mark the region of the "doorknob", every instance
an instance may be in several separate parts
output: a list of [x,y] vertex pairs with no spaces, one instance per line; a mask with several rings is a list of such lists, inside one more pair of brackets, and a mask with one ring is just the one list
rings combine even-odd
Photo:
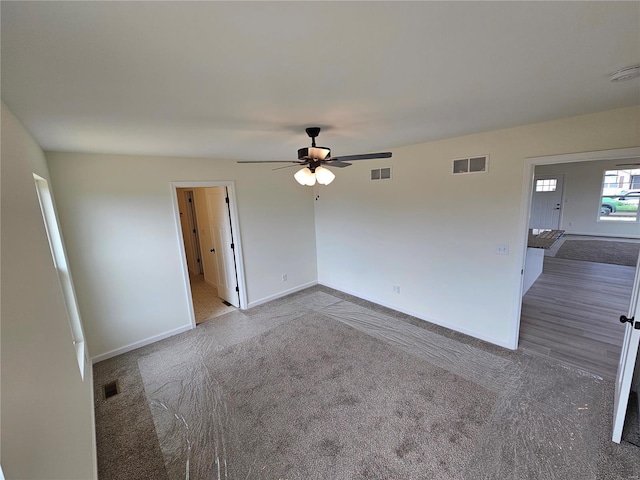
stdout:
[[210,252],[215,253],[215,249],[211,248],[213,249],[210,249]]
[[636,330],[640,330],[640,321],[635,322],[635,317],[629,318],[624,315],[620,315],[620,322],[623,323],[629,322]]
[[620,322],[623,323],[629,322],[631,325],[635,325],[634,324],[635,317],[629,318],[624,315],[621,315],[620,318]]

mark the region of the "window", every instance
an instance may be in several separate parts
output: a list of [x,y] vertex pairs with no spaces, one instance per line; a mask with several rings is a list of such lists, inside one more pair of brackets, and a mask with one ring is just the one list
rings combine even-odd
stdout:
[[536,184],[535,189],[536,192],[555,192],[557,185],[557,179],[540,179],[536,180]]
[[78,306],[59,227],[51,194],[46,180],[34,174],[35,184],[54,265],[61,285],[71,330],[71,340],[75,349],[81,376],[84,380],[84,368],[86,355],[84,338]]
[[608,222],[638,222],[638,207],[640,199],[640,167],[635,169],[617,170],[611,170],[605,171],[602,186],[598,220]]

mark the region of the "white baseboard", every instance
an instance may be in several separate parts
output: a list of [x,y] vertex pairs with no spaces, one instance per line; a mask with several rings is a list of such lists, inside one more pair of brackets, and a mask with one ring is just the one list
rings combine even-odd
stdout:
[[[514,347],[507,342],[490,337],[483,334],[426,316],[421,314],[398,306],[385,303],[373,298],[326,283],[312,281],[249,303],[247,308],[252,308],[286,296],[319,284],[348,294],[414,317],[479,339],[514,351]],[[114,357],[178,334],[193,329],[193,325],[186,325],[160,334],[98,355],[92,358],[92,364]]]
[[499,340],[495,338],[467,329],[433,318],[421,314],[398,306],[385,303],[373,298],[354,292],[349,291],[339,287],[326,283],[318,282],[318,284],[337,290],[391,309],[403,313],[407,314],[424,321],[441,326],[450,330],[456,331],[498,346],[512,350],[518,349],[513,347],[510,342]]
[[194,327],[190,324],[141,340],[130,344],[98,355],[92,358],[92,364],[95,364],[101,361],[123,354],[136,349],[156,342],[192,329]]
[[640,239],[640,235],[630,235],[608,234],[603,233],[583,232],[569,232],[565,231],[564,237],[572,235],[581,236],[605,237],[615,238],[628,239]]
[[279,293],[254,301],[248,303],[248,308],[252,308],[276,299],[281,298],[290,294],[300,291],[318,284],[316,281],[312,281],[305,284],[300,285]]

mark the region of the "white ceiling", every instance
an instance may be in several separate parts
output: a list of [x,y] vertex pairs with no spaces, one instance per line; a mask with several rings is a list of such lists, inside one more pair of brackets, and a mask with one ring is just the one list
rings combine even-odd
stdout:
[[397,146],[640,104],[640,80],[611,84],[608,74],[623,66],[640,63],[640,2],[283,2],[1,2],[1,97],[46,150],[199,156],[240,159],[295,160],[297,148],[308,145],[305,126],[325,126],[318,142],[331,147],[335,156],[391,149]]

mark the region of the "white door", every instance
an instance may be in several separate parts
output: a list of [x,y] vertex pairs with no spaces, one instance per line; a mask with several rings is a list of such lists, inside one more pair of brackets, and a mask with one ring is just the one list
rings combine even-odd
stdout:
[[640,329],[635,327],[640,327],[640,257],[637,265],[631,299],[627,318],[639,317],[635,319],[632,326],[631,322],[626,323],[626,327],[624,341],[620,357],[615,387],[615,397],[612,441],[620,443],[628,402],[636,361],[640,339]]
[[535,175],[534,181],[530,222],[529,228],[534,229],[547,229],[558,230],[560,225],[560,217],[562,205],[563,187],[564,175]]
[[193,274],[198,274],[203,273],[200,257],[200,248],[197,230],[197,226],[193,200],[194,195],[192,190],[179,190],[183,195],[178,194],[178,201],[180,209],[180,216],[187,260],[188,270]]
[[218,277],[218,284],[217,288],[219,297],[238,308],[239,306],[239,297],[237,289],[237,282],[235,262],[234,242],[232,236],[228,205],[226,201],[227,196],[226,187],[211,187],[205,189],[207,201],[207,208],[209,216],[209,222],[211,237],[213,241],[217,261]]
[[195,213],[200,249],[200,256],[205,282],[217,290],[218,282],[218,270],[216,262],[215,249],[214,241],[211,235],[209,216],[207,204],[206,192],[206,188],[194,188]]

